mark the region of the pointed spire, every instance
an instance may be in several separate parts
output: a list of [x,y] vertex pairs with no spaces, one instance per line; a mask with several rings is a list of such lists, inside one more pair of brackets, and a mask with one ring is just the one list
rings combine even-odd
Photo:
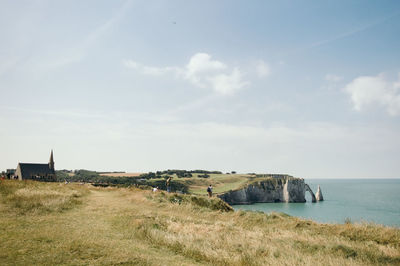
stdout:
[[51,152],[49,163],[49,168],[53,170],[55,170],[54,166],[53,151],[52,149]]
[[319,185],[318,184],[318,189],[316,195],[317,202],[318,201],[323,201],[324,200],[323,197],[322,192]]

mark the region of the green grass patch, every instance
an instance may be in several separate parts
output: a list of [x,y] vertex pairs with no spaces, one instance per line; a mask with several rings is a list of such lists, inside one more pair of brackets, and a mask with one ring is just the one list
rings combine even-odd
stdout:
[[189,179],[189,178],[184,181],[189,187],[189,192],[194,194],[203,195],[207,195],[207,187],[211,184],[213,187],[213,193],[220,194],[218,193],[228,192],[226,191],[238,189],[245,186],[249,181],[249,175],[233,174],[210,174],[210,178],[199,178],[195,176]]

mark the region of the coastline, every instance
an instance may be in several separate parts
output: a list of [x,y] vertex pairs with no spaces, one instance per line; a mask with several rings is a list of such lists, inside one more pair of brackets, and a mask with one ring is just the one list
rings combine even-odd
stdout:
[[234,209],[261,211],[268,213],[271,212],[282,212],[294,216],[312,220],[317,222],[326,223],[336,223],[343,224],[347,220],[357,223],[362,222],[372,223],[399,228],[400,226],[400,195],[396,192],[400,190],[400,179],[342,179],[338,180],[332,179],[311,179],[307,178],[306,181],[314,190],[320,184],[326,200],[318,203],[312,203],[308,200],[304,203],[257,203],[250,205],[233,205]]

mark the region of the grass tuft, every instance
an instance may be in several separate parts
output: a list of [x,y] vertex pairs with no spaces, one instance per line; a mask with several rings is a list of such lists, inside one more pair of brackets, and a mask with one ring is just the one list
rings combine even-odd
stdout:
[[232,212],[233,208],[222,200],[216,197],[208,198],[210,197],[183,194],[171,193],[166,193],[162,192],[155,195],[147,195],[147,198],[159,202],[167,202],[180,205],[183,204],[196,206],[212,210],[217,210],[225,212]]
[[337,253],[335,254],[343,256],[346,258],[353,258],[357,256],[357,252],[352,248],[345,245],[339,244],[340,245],[336,245],[331,248],[332,252]]

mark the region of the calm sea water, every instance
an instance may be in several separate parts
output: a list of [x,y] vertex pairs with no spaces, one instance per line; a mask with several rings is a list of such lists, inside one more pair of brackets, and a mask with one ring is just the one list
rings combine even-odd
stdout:
[[283,212],[293,216],[297,216],[311,219],[315,221],[327,223],[344,223],[346,218],[350,219],[354,222],[364,221],[373,222],[390,226],[400,227],[400,179],[309,179],[304,181],[309,185],[315,194],[319,184],[325,201],[311,204],[311,196],[306,191],[306,203],[258,203],[250,205],[238,205],[232,206],[236,209],[262,211],[267,213],[272,211],[277,212]]

